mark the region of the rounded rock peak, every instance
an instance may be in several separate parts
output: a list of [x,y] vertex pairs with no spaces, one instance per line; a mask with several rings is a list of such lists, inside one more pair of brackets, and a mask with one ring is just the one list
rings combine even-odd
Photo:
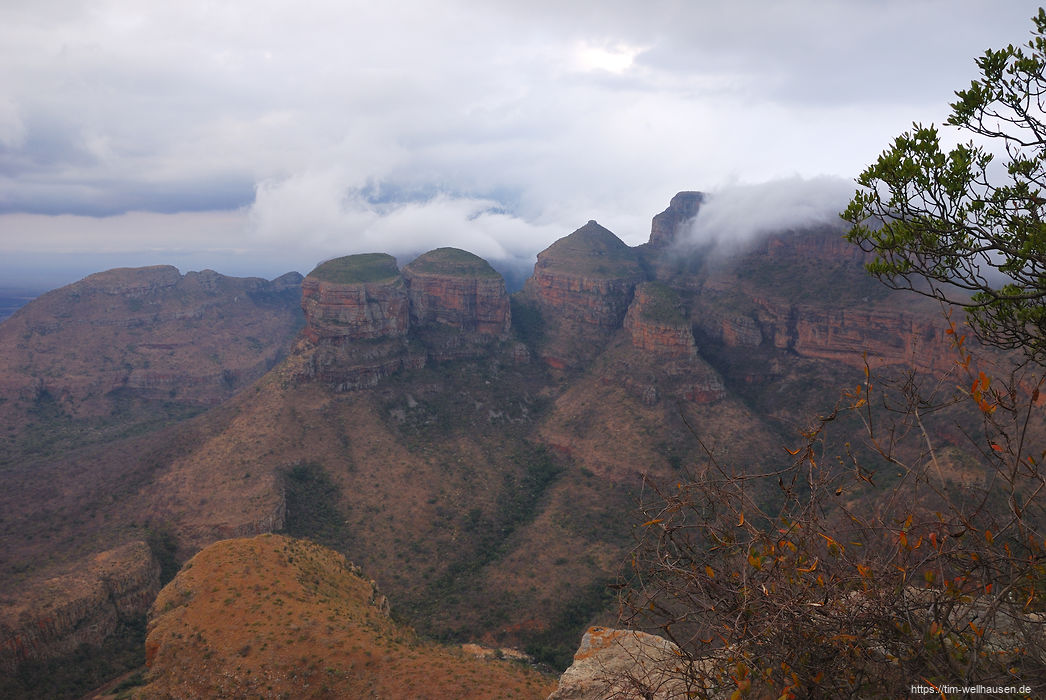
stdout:
[[430,251],[420,256],[404,267],[404,274],[422,274],[474,278],[500,278],[500,274],[484,259],[470,252],[452,247],[442,247]]
[[395,257],[385,253],[366,253],[334,258],[321,263],[307,276],[321,281],[337,284],[360,284],[393,281],[400,276]]
[[588,223],[567,236],[558,240],[538,255],[538,266],[543,269],[553,268],[580,274],[589,274],[600,277],[632,277],[639,271],[638,260],[635,251],[626,244],[612,232],[592,220]]

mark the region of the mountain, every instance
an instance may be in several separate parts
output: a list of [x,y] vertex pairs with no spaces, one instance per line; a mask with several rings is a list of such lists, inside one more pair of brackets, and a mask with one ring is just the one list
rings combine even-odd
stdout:
[[[510,297],[500,276],[482,259],[458,249],[438,248],[401,267],[385,254],[353,255],[324,262],[300,281],[301,317],[287,311],[290,279],[273,281],[264,295],[226,291],[246,282],[215,284],[223,303],[177,290],[197,283],[168,270],[114,271],[76,290],[65,288],[39,298],[0,326],[11,380],[1,386],[16,429],[8,438],[15,455],[4,464],[1,590],[9,591],[0,610],[0,662],[7,670],[57,657],[74,643],[76,630],[92,624],[89,558],[145,540],[152,560],[167,572],[147,587],[151,592],[183,562],[218,540],[276,532],[310,539],[351,559],[387,593],[398,616],[435,640],[525,649],[540,661],[564,669],[586,625],[614,623],[613,583],[627,560],[643,480],[672,484],[710,456],[739,471],[786,463],[796,430],[863,378],[863,365],[940,373],[949,367],[950,344],[939,308],[881,288],[862,272],[863,255],[844,242],[840,226],[782,230],[737,251],[687,245],[682,234],[704,200],[700,193],[680,193],[653,222],[650,243],[632,248],[593,220],[543,251],[523,289]],[[41,592],[69,580],[63,604],[85,612],[24,643],[55,606]],[[81,346],[107,348],[112,361],[89,362],[74,351]],[[289,320],[248,322],[236,304]],[[176,302],[199,310],[197,329],[174,310]],[[250,362],[234,350],[254,348],[247,334],[262,346]],[[248,385],[245,365],[269,371]],[[121,411],[121,400],[161,412]],[[838,424],[841,436],[859,433],[859,425]],[[171,376],[170,385],[133,378]],[[41,437],[48,422],[58,426],[52,437]],[[221,383],[226,368],[237,380]],[[66,332],[82,339],[57,342]],[[155,357],[172,359],[158,370]]]

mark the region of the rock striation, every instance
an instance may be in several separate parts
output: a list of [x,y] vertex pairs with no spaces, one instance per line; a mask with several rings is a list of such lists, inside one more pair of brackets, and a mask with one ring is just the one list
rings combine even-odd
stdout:
[[307,275],[302,285],[302,307],[307,321],[302,335],[316,347],[305,370],[305,377],[326,383],[336,390],[358,389],[375,385],[382,379],[408,366],[419,366],[425,362],[408,351],[407,335],[410,323],[408,290],[393,257],[382,252],[341,257],[324,262]]
[[86,560],[78,571],[50,579],[36,589],[34,599],[19,606],[0,607],[0,671],[7,673],[15,671],[22,662],[58,657],[73,653],[82,645],[100,646],[105,639],[114,633],[118,626],[146,613],[160,588],[160,567],[144,542],[137,541],[96,555]]
[[302,284],[302,306],[306,320],[304,335],[315,344],[323,340],[383,340],[405,337],[409,326],[409,303],[405,284],[392,255],[380,253],[347,256],[326,261],[307,275]]
[[636,286],[634,299],[624,319],[624,327],[629,332],[634,348],[665,357],[686,358],[697,357],[697,348],[690,322],[682,306],[678,293],[670,287],[660,282],[647,282]]
[[302,307],[307,321],[303,335],[314,348],[304,376],[327,384],[339,391],[373,387],[382,379],[404,369],[418,368],[428,363],[478,356],[489,352],[492,344],[507,340],[511,325],[510,305],[503,278],[485,260],[465,251],[453,248],[441,248],[425,253],[399,271],[394,257],[384,254],[367,254],[342,257],[321,264],[305,278],[302,288]]
[[403,270],[409,293],[411,325],[418,326],[443,325],[465,332],[482,336],[507,337],[511,326],[511,311],[504,280],[485,260],[469,252],[454,248],[440,248],[424,254],[407,265]]
[[538,254],[533,276],[524,285],[523,295],[537,306],[549,327],[547,334],[551,342],[538,350],[541,357],[553,367],[571,366],[591,357],[613,332],[620,328],[637,284],[645,278],[636,252],[611,232],[593,220]]
[[664,638],[638,631],[591,626],[584,635],[571,665],[561,676],[556,690],[548,696],[548,700],[603,700],[607,698],[619,698],[623,700],[664,700],[687,697],[689,689],[679,673],[683,661],[678,647]]
[[667,247],[676,240],[681,228],[691,221],[697,214],[705,199],[704,193],[695,191],[684,191],[678,193],[671,199],[668,207],[662,212],[653,217],[649,242],[649,246],[657,248],[663,248]]

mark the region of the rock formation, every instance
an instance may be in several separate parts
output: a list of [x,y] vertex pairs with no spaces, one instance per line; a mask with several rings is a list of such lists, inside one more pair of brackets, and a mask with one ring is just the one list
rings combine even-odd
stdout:
[[405,285],[393,257],[382,253],[347,256],[330,260],[320,265],[307,275],[302,285],[302,306],[306,320],[304,335],[315,344],[323,340],[341,341],[378,340],[401,338],[406,335],[409,324],[409,304]]
[[503,278],[484,260],[468,252],[452,248],[441,248],[424,254],[399,271],[394,258],[384,254],[354,255],[327,261],[308,274],[302,286],[302,305],[306,319],[304,337],[316,347],[304,375],[343,391],[375,386],[381,379],[406,368],[420,368],[429,360],[436,362],[471,357],[490,352],[490,344],[506,339],[511,325],[510,306]]
[[324,382],[339,390],[355,389],[375,385],[379,380],[408,366],[421,366],[425,357],[412,356],[408,351],[407,336],[410,321],[409,300],[405,283],[392,256],[376,253],[341,257],[323,263],[307,275],[302,285],[302,306],[306,321],[303,336],[316,346],[304,376]]
[[612,233],[594,221],[590,222],[539,253],[533,276],[524,285],[524,294],[541,312],[548,327],[549,344],[539,350],[543,359],[552,366],[565,367],[591,357],[614,331],[620,328],[637,283],[644,279],[637,254]]
[[650,282],[637,285],[634,299],[624,319],[624,327],[628,330],[633,344],[637,349],[665,357],[691,358],[698,354],[689,319],[682,308],[679,296],[673,289],[660,282]]
[[592,626],[584,635],[571,665],[561,676],[557,689],[549,696],[547,700],[604,700],[609,697],[624,700],[663,700],[686,697],[688,688],[678,672],[683,663],[677,646],[664,638],[637,631]]
[[24,661],[46,659],[73,653],[83,644],[97,646],[113,633],[121,622],[128,622],[146,612],[160,589],[159,567],[145,543],[138,541],[98,554],[82,562],[80,570],[65,576],[52,578],[34,594],[34,599],[12,607],[0,606],[0,671],[11,673]]
[[507,335],[511,326],[510,305],[503,278],[485,260],[468,252],[453,248],[439,248],[417,258],[402,270],[409,290],[411,323],[416,326],[440,324],[468,333],[503,338]]
[[650,247],[665,248],[675,241],[682,227],[696,216],[705,198],[704,193],[693,191],[684,191],[676,194],[670,201],[669,207],[653,218],[649,243]]

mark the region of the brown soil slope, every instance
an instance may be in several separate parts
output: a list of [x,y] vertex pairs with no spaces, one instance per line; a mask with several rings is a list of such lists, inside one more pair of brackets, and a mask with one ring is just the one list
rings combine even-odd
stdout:
[[477,659],[455,649],[420,640],[414,632],[390,619],[386,598],[339,554],[309,542],[265,534],[256,538],[220,541],[204,549],[186,564],[181,573],[160,593],[151,612],[147,642],[148,684],[135,695],[144,698],[283,697],[306,698],[544,698],[553,690],[554,680],[518,663]]

